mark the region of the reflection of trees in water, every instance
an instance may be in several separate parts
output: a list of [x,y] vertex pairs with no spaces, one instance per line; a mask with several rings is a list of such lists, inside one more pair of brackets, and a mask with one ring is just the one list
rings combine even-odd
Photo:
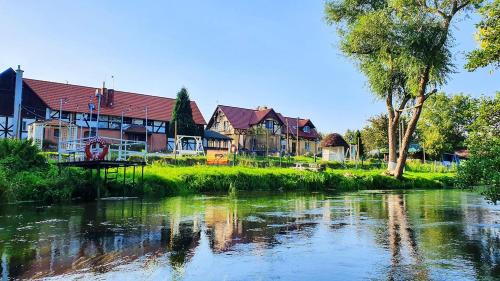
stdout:
[[[437,193],[423,192],[405,196],[394,194],[349,195],[325,201],[322,196],[285,196],[245,199],[217,199],[199,200],[177,197],[154,203],[137,201],[92,203],[77,208],[72,207],[68,213],[63,207],[58,212],[50,211],[46,214],[25,219],[32,222],[47,217],[63,219],[56,228],[50,228],[46,225],[37,225],[28,235],[34,243],[28,242],[24,252],[8,257],[11,276],[24,278],[39,277],[68,273],[78,270],[86,272],[107,272],[120,264],[126,264],[144,257],[144,266],[170,266],[182,277],[185,266],[191,259],[199,245],[202,233],[207,237],[211,251],[216,253],[231,250],[238,244],[251,243],[256,250],[273,247],[284,241],[282,236],[292,233],[299,238],[310,236],[321,221],[331,229],[352,225],[358,231],[366,231],[367,225],[362,220],[376,218],[385,223],[367,227],[375,230],[378,244],[387,246],[392,255],[389,279],[411,279],[415,274],[420,279],[428,279],[429,273],[424,264],[424,253],[432,253],[443,259],[471,259],[479,276],[498,274],[498,232],[492,227],[477,228],[474,223],[495,223],[488,212],[480,208],[464,208],[467,199],[452,204]],[[414,219],[425,221],[418,224],[450,221],[455,223],[433,227],[413,228]],[[456,240],[454,245],[446,244],[450,237]],[[20,267],[21,263],[31,268]]]
[[[425,267],[423,258],[418,247],[414,232],[409,222],[404,197],[400,194],[391,194],[386,196],[388,215],[388,230],[389,248],[391,252],[391,267],[388,273],[388,280],[428,280],[430,276],[426,267]],[[408,257],[412,261],[405,262]]]

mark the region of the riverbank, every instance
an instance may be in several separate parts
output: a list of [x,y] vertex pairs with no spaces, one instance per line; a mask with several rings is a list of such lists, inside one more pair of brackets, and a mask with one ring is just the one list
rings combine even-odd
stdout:
[[[298,190],[321,191],[327,190],[336,191],[350,191],[376,189],[416,189],[453,187],[455,173],[421,172],[406,172],[403,180],[397,180],[392,177],[384,175],[384,170],[380,169],[363,170],[345,169],[328,169],[323,172],[300,171],[289,168],[266,168],[232,167],[224,166],[220,167],[206,166],[178,167],[152,165],[146,167],[144,173],[144,181],[134,186],[130,185],[132,174],[127,174],[126,194],[153,196],[169,196],[181,194],[219,192],[252,191],[287,191]],[[120,183],[110,185],[106,191],[108,196],[115,196],[123,193],[124,186]]]

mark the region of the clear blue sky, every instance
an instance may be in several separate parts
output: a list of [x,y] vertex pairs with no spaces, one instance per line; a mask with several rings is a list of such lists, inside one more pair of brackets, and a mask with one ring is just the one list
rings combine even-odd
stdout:
[[[2,37],[0,48],[0,68],[14,67],[21,63],[26,77],[99,87],[104,79],[112,86],[111,75],[115,76],[115,89],[172,97],[183,86],[187,87],[193,100],[197,102],[205,117],[209,118],[217,103],[251,108],[261,105],[271,106],[286,115],[310,118],[322,132],[343,132],[348,128],[362,128],[368,117],[384,111],[383,102],[376,100],[371,96],[364,78],[350,61],[343,57],[336,48],[337,37],[334,28],[326,25],[323,19],[323,1],[271,1],[263,0],[241,1],[51,1],[14,1],[0,0],[0,33]],[[474,95],[493,95],[500,87],[499,73],[490,74],[485,70],[470,73],[463,71],[464,54],[475,47],[473,23],[478,19],[474,17],[455,24],[454,33],[457,40],[454,48],[458,73],[451,76],[447,85],[441,89],[449,93],[465,92]]]

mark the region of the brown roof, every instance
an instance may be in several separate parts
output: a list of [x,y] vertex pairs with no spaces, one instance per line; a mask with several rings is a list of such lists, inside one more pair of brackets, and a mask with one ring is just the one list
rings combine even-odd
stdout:
[[[253,125],[260,123],[263,120],[269,117],[273,117],[282,123],[284,129],[282,133],[286,133],[287,119],[288,121],[288,131],[292,136],[296,136],[297,127],[297,118],[285,117],[281,114],[276,112],[272,108],[256,109],[250,109],[230,106],[222,105],[216,107],[224,113],[228,120],[235,129],[248,129]],[[315,127],[309,119],[299,119],[299,137],[310,139],[318,139],[319,135],[315,129]],[[303,132],[302,128],[307,125],[311,128],[309,133]],[[208,125],[209,127],[213,124],[213,119],[210,119]]]
[[323,138],[321,145],[323,147],[335,147],[342,146],[346,148],[350,147],[349,146],[342,136],[340,134],[336,133],[332,133]]
[[[238,129],[249,129],[253,125],[257,124],[269,116],[274,116],[277,120],[282,121],[277,113],[272,109],[264,109],[260,110],[256,109],[250,109],[228,106],[222,105],[217,106],[225,115],[233,128]],[[209,124],[210,126],[213,120],[209,120]]]
[[[314,139],[318,139],[319,135],[315,128],[314,124],[309,120],[311,119],[300,119],[299,117],[298,122],[299,134],[299,138]],[[286,128],[288,128],[288,133],[295,137],[296,137],[297,129],[297,118],[289,117],[284,117],[282,116],[285,125],[283,133],[286,133]],[[310,129],[309,133],[304,132],[303,129],[306,125],[310,127]]]
[[[121,91],[114,90],[114,104],[110,107],[101,107],[101,114],[116,116],[120,116],[123,110],[125,117],[138,118],[145,119],[145,107],[148,106],[148,119],[162,121],[170,121],[175,103],[175,99]],[[91,87],[60,83],[23,78],[25,85],[29,86],[51,109],[58,110],[60,105],[60,99],[67,99],[62,107],[64,111],[84,113],[88,113],[88,106],[89,102],[97,103],[95,96],[96,87]],[[193,118],[196,124],[203,125],[206,123],[196,103],[191,100],[191,106],[193,114]]]

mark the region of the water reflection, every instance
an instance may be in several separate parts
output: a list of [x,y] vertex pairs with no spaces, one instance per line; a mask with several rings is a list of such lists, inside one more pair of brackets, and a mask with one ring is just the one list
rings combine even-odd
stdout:
[[208,280],[274,279],[297,280],[305,279],[328,280],[334,275],[341,279],[429,280],[452,279],[456,280],[493,279],[500,276],[499,226],[500,208],[486,204],[474,194],[450,190],[399,192],[367,192],[336,195],[318,194],[309,195],[291,194],[259,196],[215,197],[202,196],[169,198],[161,201],[103,201],[79,205],[44,207],[24,205],[0,205],[0,251],[2,280],[52,277],[66,279],[101,277],[105,279],[141,279]]

